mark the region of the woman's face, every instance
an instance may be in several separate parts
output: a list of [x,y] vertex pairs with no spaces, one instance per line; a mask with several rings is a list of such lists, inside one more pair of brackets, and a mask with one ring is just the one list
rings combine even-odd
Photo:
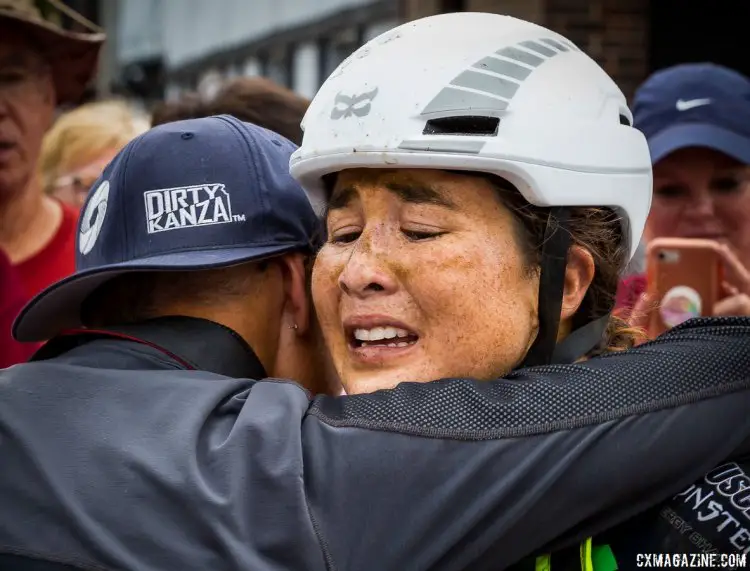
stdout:
[[99,177],[108,164],[113,160],[117,153],[114,149],[103,153],[95,159],[83,164],[74,165],[54,182],[51,194],[63,202],[80,209],[83,205],[90,189]]
[[357,169],[340,172],[332,194],[328,219],[328,241],[318,255],[313,274],[313,296],[325,339],[347,394],[362,393],[392,387],[403,381],[428,381],[449,376],[469,376],[485,379],[505,373],[519,363],[530,348],[537,331],[538,275],[527,267],[517,241],[512,213],[501,204],[491,183],[481,178],[434,170],[406,169]]
[[647,225],[647,237],[651,239],[661,237],[707,238],[717,240],[732,246],[747,266],[750,262],[750,168],[719,152],[701,148],[689,148],[672,153],[654,165],[654,198]]

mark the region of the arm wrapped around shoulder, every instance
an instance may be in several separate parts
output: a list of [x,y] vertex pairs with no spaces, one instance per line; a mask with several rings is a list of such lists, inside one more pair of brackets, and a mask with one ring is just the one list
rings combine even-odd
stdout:
[[[563,545],[612,527],[682,491],[725,460],[750,453],[750,318],[706,318],[691,320],[652,341],[626,351],[615,352],[571,365],[556,365],[518,370],[503,379],[486,382],[463,379],[446,379],[429,383],[404,383],[392,390],[340,398],[319,397],[314,401],[303,424],[306,494],[319,536],[331,560],[346,568],[364,568],[374,560],[382,569],[498,569],[514,563],[546,545]],[[368,510],[360,517],[352,517],[352,510]]]

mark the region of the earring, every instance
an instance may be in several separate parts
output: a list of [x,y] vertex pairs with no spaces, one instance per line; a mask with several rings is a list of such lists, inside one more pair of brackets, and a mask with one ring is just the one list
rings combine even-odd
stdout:
[[298,329],[298,325],[296,323],[294,324],[288,327],[290,327],[290,329],[296,330]]

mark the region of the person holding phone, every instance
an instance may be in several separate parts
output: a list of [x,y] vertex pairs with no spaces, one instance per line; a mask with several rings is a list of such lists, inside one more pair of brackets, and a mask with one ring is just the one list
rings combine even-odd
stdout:
[[[634,124],[647,138],[653,164],[654,196],[644,235],[647,241],[666,238],[710,240],[715,243],[714,251],[721,263],[723,275],[711,277],[719,283],[715,299],[702,299],[702,315],[750,315],[750,226],[746,223],[750,216],[750,79],[730,69],[710,63],[692,63],[679,65],[654,73],[637,91],[634,102]],[[641,324],[650,321],[651,308],[666,294],[650,280],[635,276],[621,283],[619,298],[632,302],[640,298],[632,317]],[[690,256],[683,256],[681,261],[670,265],[675,271],[683,273],[686,287],[710,269],[704,265],[689,264]],[[646,289],[651,290],[648,299],[643,295]],[[653,267],[659,266],[652,255]]]

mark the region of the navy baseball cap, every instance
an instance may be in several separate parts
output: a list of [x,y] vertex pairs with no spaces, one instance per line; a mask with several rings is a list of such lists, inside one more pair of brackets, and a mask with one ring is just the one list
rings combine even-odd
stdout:
[[653,164],[673,152],[688,147],[705,147],[724,153],[746,164],[750,164],[750,79],[728,68],[710,63],[693,63],[678,65],[653,73],[636,92],[633,104],[634,126],[643,132],[647,139]]
[[322,235],[320,222],[306,193],[289,173],[289,159],[296,146],[278,134],[227,115],[162,124],[132,140],[106,168],[89,193],[78,223],[76,273],[45,289],[25,306],[13,325],[13,336],[20,341],[44,341],[67,329],[81,326],[81,304],[94,290],[105,282],[124,273],[140,271],[177,271],[213,269],[264,259],[296,251],[314,252]]

